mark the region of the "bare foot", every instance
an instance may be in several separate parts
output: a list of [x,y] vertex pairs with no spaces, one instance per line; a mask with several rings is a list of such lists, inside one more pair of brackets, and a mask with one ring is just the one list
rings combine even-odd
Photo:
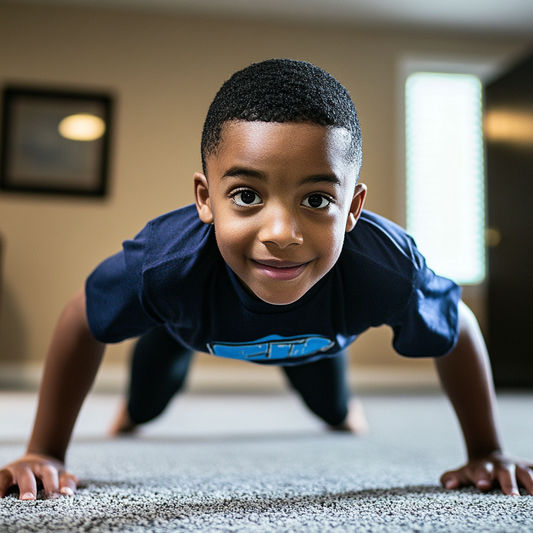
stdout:
[[355,398],[350,401],[348,408],[348,414],[345,420],[340,424],[336,426],[328,426],[328,430],[335,431],[349,432],[355,435],[366,435],[369,431],[369,427],[361,401]]
[[117,414],[111,426],[108,431],[108,435],[114,437],[120,436],[131,435],[135,434],[138,430],[139,426],[132,421],[129,416],[127,409],[127,404],[124,400],[120,406]]

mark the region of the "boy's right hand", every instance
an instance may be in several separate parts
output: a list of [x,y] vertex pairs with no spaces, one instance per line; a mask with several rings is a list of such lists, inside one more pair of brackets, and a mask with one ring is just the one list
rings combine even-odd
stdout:
[[77,486],[78,481],[75,475],[67,471],[61,461],[50,456],[32,453],[28,453],[20,459],[5,466],[0,470],[0,498],[4,498],[11,486],[18,485],[20,493],[19,500],[36,500],[38,481],[42,483],[47,498],[56,498],[61,495],[72,496]]

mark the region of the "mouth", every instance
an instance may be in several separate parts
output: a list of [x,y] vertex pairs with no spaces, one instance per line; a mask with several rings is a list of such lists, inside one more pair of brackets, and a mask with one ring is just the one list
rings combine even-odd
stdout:
[[290,261],[270,260],[252,260],[252,262],[258,270],[268,277],[275,280],[285,281],[294,279],[300,275],[305,269],[310,262],[300,263]]

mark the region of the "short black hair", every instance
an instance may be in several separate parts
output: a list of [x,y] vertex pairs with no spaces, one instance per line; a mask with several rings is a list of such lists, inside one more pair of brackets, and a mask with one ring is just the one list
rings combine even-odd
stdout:
[[308,62],[285,59],[272,59],[261,62],[254,63],[232,75],[220,88],[209,108],[202,133],[201,150],[203,169],[206,173],[206,161],[208,157],[215,154],[220,144],[224,123],[231,121],[254,121],[286,123],[291,122],[313,123],[320,125],[337,127],[346,129],[351,134],[351,141],[347,156],[360,170],[362,159],[362,143],[360,126],[355,107],[345,87],[330,74]]

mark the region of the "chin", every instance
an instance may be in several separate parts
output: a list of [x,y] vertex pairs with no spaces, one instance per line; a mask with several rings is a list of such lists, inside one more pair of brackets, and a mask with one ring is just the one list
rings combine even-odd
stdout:
[[292,297],[288,297],[285,295],[277,297],[270,295],[264,295],[264,296],[254,293],[257,297],[266,303],[273,305],[288,305],[293,303],[297,301],[304,295],[306,291],[305,292],[297,296]]

